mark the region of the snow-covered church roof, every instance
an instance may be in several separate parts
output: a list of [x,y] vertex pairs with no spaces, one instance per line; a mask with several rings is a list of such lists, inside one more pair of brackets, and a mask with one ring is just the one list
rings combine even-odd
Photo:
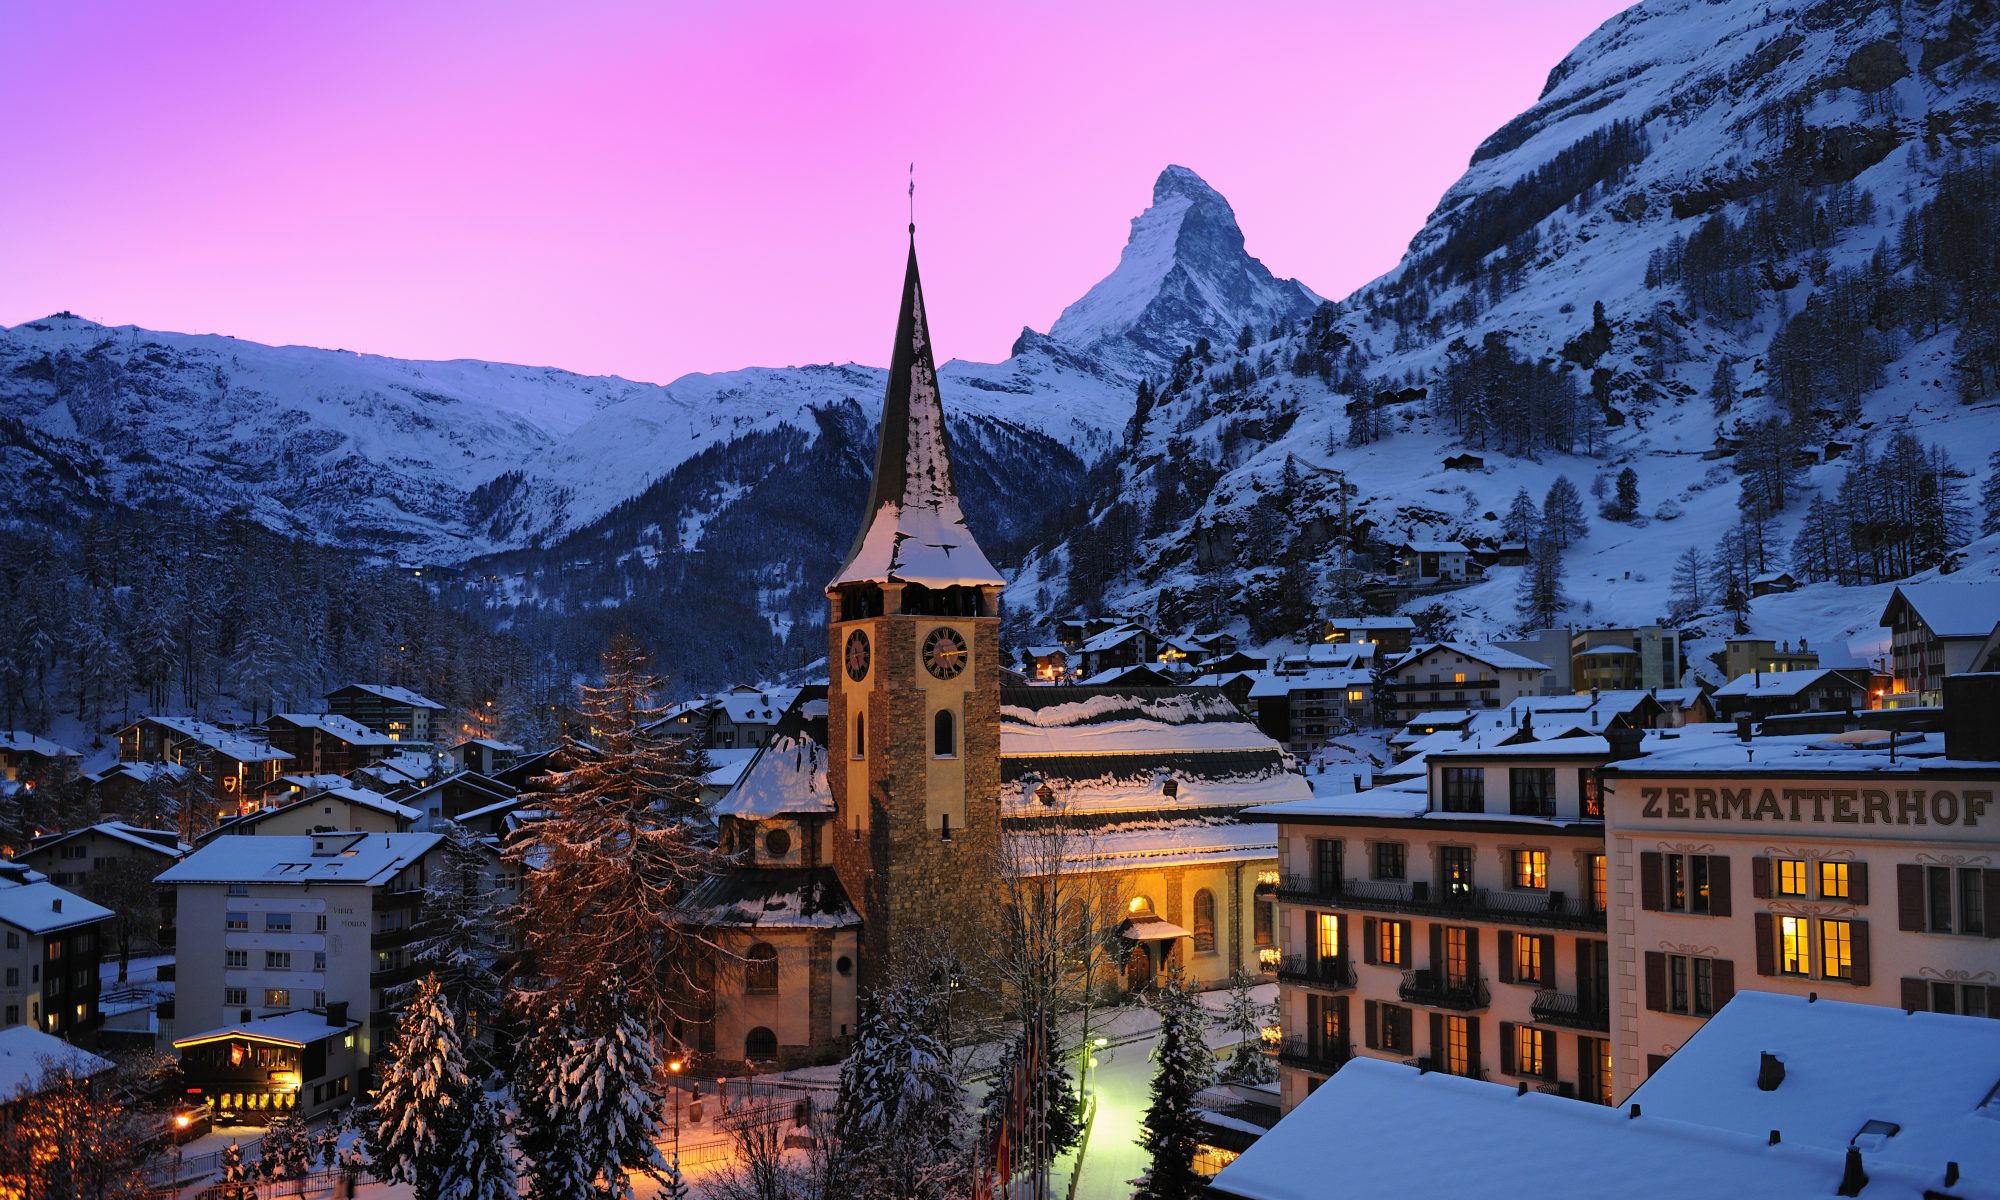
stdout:
[[848,583],[897,581],[931,587],[1005,583],[970,534],[952,478],[948,440],[921,290],[913,230],[882,417],[873,482],[861,530],[830,587]]

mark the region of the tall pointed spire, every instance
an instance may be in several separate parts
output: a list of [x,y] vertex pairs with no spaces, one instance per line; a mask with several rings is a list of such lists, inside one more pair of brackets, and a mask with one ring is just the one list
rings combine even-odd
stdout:
[[922,296],[912,223],[909,253],[884,403],[872,486],[861,529],[834,584],[896,581],[934,587],[1004,583],[978,546],[967,526],[952,478],[948,440]]

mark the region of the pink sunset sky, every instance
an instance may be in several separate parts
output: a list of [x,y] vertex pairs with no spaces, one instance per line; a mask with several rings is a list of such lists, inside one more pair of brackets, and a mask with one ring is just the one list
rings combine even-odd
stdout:
[[1335,298],[1388,269],[1482,138],[1534,100],[1550,67],[1622,4],[1616,0],[1465,0],[951,4],[829,3],[105,3],[77,0],[0,9],[0,103],[10,115],[0,210],[0,326],[67,309],[99,321],[424,358],[474,357],[665,381],[692,370],[886,358],[901,267],[907,166],[917,162],[917,216],[931,318],[944,356],[999,360],[1024,324],[1041,329],[1111,268],[1160,168],[1191,167],[1233,202],[1253,255]]

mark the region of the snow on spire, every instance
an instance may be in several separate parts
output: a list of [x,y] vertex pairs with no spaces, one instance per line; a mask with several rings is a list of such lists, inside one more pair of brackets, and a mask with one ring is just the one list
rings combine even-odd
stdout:
[[853,582],[907,582],[932,587],[1004,583],[1000,575],[977,545],[967,525],[952,477],[948,439],[923,302],[912,226],[895,344],[890,365],[872,486],[863,523],[844,565],[830,586]]

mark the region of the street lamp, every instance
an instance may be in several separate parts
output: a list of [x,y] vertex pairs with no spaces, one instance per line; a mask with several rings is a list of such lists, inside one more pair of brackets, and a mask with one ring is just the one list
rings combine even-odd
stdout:
[[669,1061],[667,1065],[670,1075],[675,1077],[674,1092],[674,1168],[678,1172],[679,1129],[680,1121],[680,1090],[676,1081],[686,1066],[683,1059],[676,1058]]

